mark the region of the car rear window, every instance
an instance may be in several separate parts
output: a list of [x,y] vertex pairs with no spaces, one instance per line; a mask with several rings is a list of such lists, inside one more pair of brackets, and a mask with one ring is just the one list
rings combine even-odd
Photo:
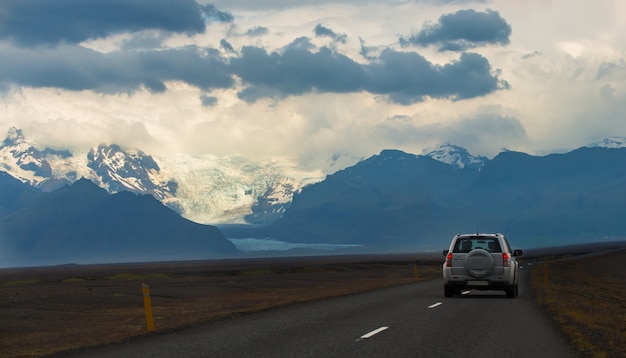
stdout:
[[466,253],[472,250],[477,249],[483,249],[489,252],[499,253],[502,252],[499,242],[497,238],[474,237],[470,237],[466,238],[458,238],[453,249],[453,253]]

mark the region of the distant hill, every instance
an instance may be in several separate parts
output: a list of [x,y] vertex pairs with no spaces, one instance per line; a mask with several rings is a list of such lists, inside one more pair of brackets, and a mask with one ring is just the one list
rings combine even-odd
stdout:
[[111,195],[87,179],[80,179],[73,184],[44,195],[27,206],[0,218],[0,266],[42,265],[72,263],[121,262],[215,258],[236,256],[238,252],[216,227],[194,223],[183,218],[149,195],[141,195],[125,192]]
[[430,246],[439,247],[458,232],[503,232],[516,241],[518,245],[534,246],[543,244],[570,243],[606,238],[626,237],[626,148],[584,147],[566,154],[554,154],[541,157],[515,152],[504,152],[479,167],[449,165],[425,156],[418,156],[398,151],[384,151],[351,167],[327,177],[324,181],[307,187],[294,197],[292,204],[283,217],[270,227],[273,236],[292,241],[345,243],[363,244],[380,249],[422,248]]

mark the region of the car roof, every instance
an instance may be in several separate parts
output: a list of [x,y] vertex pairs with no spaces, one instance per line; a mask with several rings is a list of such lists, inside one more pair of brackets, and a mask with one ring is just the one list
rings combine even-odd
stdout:
[[457,238],[468,238],[477,237],[475,238],[482,237],[493,237],[491,238],[498,237],[504,237],[504,235],[500,233],[491,234],[483,233],[475,233],[471,234],[458,234],[454,237]]

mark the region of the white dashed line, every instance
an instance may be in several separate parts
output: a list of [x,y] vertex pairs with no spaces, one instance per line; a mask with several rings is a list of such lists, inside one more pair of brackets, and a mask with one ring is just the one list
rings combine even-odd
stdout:
[[429,306],[428,305],[428,309],[431,309],[439,306],[442,305],[442,302],[438,302],[433,304]]
[[377,329],[370,332],[366,334],[361,336],[360,339],[367,339],[383,331],[388,329],[390,327],[381,327]]
[[465,290],[467,291],[462,291],[461,293],[462,295],[466,295],[470,293],[472,291],[469,290]]

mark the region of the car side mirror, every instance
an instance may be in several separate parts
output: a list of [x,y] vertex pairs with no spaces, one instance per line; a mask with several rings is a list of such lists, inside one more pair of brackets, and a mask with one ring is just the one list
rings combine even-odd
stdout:
[[449,252],[449,250],[443,250],[443,256],[447,256],[447,255]]
[[513,255],[513,256],[518,257],[516,256],[521,256],[523,255],[523,251],[521,250],[514,250]]

